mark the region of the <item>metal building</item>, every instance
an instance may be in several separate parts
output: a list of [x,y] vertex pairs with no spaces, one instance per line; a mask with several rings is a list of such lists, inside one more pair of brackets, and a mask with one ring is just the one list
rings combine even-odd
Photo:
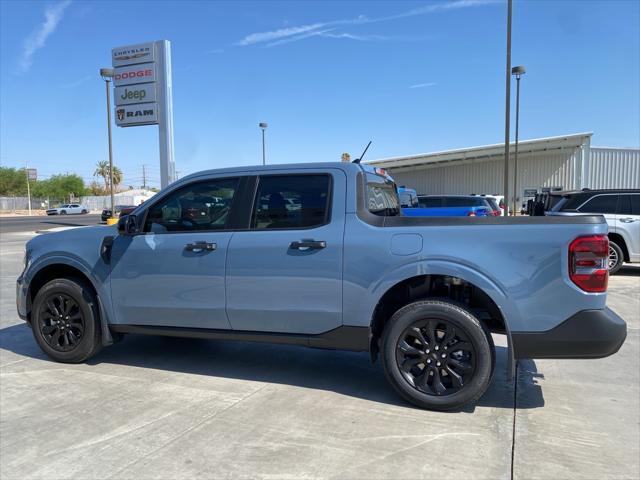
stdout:
[[[616,188],[640,188],[640,149],[591,147],[592,132],[520,141],[518,151],[517,202],[523,201],[530,197],[532,192],[547,189]],[[404,185],[424,194],[490,194],[503,192],[504,158],[504,144],[491,145],[376,160],[367,163],[387,169],[399,185]],[[513,142],[510,147],[511,171],[512,178],[515,147]],[[513,193],[513,179],[509,189]]]

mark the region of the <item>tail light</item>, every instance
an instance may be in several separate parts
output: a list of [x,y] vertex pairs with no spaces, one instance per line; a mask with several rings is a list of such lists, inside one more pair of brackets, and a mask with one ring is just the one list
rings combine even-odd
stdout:
[[608,269],[609,241],[607,235],[594,235],[592,236],[585,236],[576,238],[569,246],[569,275],[572,281],[584,291],[595,293],[606,292],[608,283]]
[[506,208],[505,207],[504,200],[500,200],[499,204],[499,208],[502,209]]
[[493,216],[501,216],[501,211],[499,210],[494,210],[492,213]]
[[476,216],[476,213],[473,211],[469,211],[471,212],[468,212],[467,216],[474,217],[472,216]]

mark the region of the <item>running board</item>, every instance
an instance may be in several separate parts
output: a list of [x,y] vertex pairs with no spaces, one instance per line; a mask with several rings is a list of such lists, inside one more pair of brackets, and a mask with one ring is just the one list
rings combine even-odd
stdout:
[[112,332],[126,334],[138,334],[160,336],[211,339],[222,339],[240,341],[295,345],[305,346],[314,348],[357,351],[369,351],[369,327],[342,326],[320,334],[313,335],[229,330],[157,326],[135,325],[112,324],[108,326]]

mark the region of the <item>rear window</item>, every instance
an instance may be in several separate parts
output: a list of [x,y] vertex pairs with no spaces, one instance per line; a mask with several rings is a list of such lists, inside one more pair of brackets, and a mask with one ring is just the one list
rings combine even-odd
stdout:
[[445,197],[445,207],[466,207],[487,206],[483,198],[477,197]]
[[618,199],[618,195],[608,194],[603,195],[596,195],[579,208],[578,211],[584,213],[609,214],[615,214]]
[[391,180],[381,176],[371,174],[367,174],[366,195],[367,209],[373,214],[381,216],[395,216],[400,214],[400,204],[395,183]]
[[621,194],[619,198],[617,209],[617,213],[623,215],[640,215],[640,194]]
[[419,206],[422,208],[437,208],[442,207],[443,198],[439,197],[419,197]]

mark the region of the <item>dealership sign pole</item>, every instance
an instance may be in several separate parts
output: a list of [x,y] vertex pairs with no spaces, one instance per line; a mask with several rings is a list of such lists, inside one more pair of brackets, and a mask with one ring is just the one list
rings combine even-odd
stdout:
[[123,127],[154,125],[159,125],[159,140],[161,188],[165,187],[175,179],[173,131],[171,56],[170,42],[166,40],[114,48],[112,52],[112,64],[114,68],[114,97],[116,109],[116,125]]

